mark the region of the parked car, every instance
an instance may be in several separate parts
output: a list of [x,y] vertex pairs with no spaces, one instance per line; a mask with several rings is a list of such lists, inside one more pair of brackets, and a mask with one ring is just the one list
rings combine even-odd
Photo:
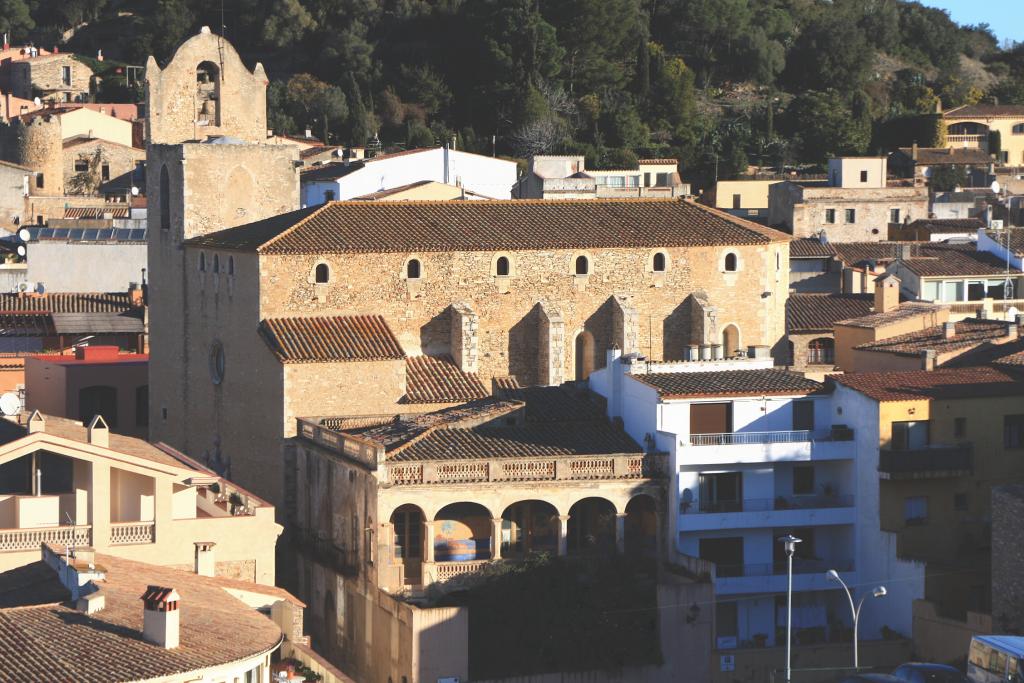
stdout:
[[900,666],[891,674],[896,678],[907,683],[968,683],[968,679],[965,674],[952,666],[930,663],[908,663]]

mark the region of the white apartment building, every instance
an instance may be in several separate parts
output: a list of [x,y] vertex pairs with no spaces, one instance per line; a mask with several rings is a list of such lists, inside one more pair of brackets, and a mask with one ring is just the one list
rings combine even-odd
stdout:
[[890,595],[865,604],[859,634],[865,640],[880,638],[883,626],[908,636],[912,629],[912,600],[923,596],[923,566],[897,560],[894,535],[879,531],[877,448],[860,451],[848,417],[835,410],[829,388],[790,371],[772,368],[770,360],[656,363],[610,350],[607,367],[590,375],[590,388],[607,398],[609,417],[621,419],[626,433],[649,448],[668,452],[671,470],[667,522],[671,546],[679,560],[695,557],[715,562],[716,647],[720,650],[784,645],[786,622],[787,558],[779,538],[791,533],[801,539],[794,556],[794,646],[850,641],[851,614],[846,594],[826,573],[834,569],[858,598],[877,585],[885,585]]

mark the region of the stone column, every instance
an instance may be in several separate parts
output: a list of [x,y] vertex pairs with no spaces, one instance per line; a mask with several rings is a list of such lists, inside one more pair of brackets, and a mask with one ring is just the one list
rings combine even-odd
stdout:
[[623,554],[625,550],[625,522],[627,515],[626,513],[616,513],[616,520],[615,532],[616,544],[617,553]]
[[434,524],[431,520],[423,522],[423,549],[421,565],[421,585],[425,587],[433,583],[435,575],[434,544],[433,532]]
[[491,552],[491,560],[497,560],[502,559],[501,552],[502,530],[503,522],[504,520],[500,518],[492,519]]
[[567,545],[568,523],[570,517],[567,515],[562,515],[558,517],[559,521],[558,550],[558,556],[567,556]]

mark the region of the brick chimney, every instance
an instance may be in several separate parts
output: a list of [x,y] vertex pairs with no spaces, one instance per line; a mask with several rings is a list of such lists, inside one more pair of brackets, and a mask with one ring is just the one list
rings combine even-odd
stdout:
[[955,322],[944,322],[943,325],[943,335],[945,339],[950,339],[954,337],[956,333],[956,326]]
[[899,302],[900,280],[891,274],[880,278],[875,281],[874,304],[874,311],[877,313],[889,312],[899,308]]
[[145,640],[165,649],[172,649],[178,647],[180,639],[180,615],[179,606],[180,596],[173,588],[149,585],[141,598],[144,604],[144,613],[143,636]]
[[211,577],[215,576],[215,557],[213,548],[217,544],[210,541],[194,542],[195,550],[194,570],[197,575]]

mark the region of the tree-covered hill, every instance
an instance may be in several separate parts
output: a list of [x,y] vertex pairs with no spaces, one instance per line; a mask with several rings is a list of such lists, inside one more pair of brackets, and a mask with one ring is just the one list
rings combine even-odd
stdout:
[[18,42],[29,39],[46,48],[55,44],[91,57],[101,48],[106,58],[141,65],[149,53],[162,60],[202,25],[221,27],[249,64],[262,60],[270,76],[271,125],[278,131],[327,130],[332,142],[363,142],[377,131],[385,144],[422,145],[455,138],[462,149],[520,156],[541,152],[583,153],[591,165],[623,165],[640,156],[677,156],[697,184],[716,171],[723,178],[754,164],[819,163],[829,154],[874,152],[896,144],[928,143],[928,126],[913,125],[915,115],[933,113],[939,97],[944,107],[985,100],[1024,103],[1024,47],[1000,47],[987,26],[958,26],[944,12],[901,0],[222,0],[166,0],[0,0],[0,26]]

